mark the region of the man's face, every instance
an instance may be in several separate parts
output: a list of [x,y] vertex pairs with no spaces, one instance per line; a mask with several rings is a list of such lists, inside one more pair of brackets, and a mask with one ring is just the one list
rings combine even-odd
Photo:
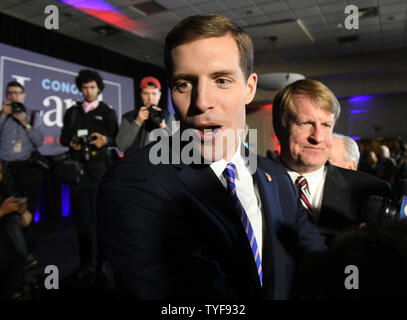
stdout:
[[226,35],[221,37],[213,37],[198,40],[181,45],[172,50],[173,70],[171,77],[171,88],[173,105],[181,119],[184,128],[193,128],[194,134],[201,138],[200,150],[203,155],[211,155],[209,160],[214,161],[222,158],[229,160],[236,150],[237,140],[230,136],[238,134],[238,129],[244,130],[245,124],[245,105],[251,102],[256,92],[257,75],[253,73],[249,77],[247,81],[240,66],[239,53],[236,42],[232,36]]
[[90,82],[82,84],[82,86],[81,91],[85,100],[90,103],[91,102],[95,101],[97,99],[99,91],[99,88],[95,80]]
[[161,96],[161,92],[160,89],[156,88],[143,88],[141,91],[141,97],[143,104],[143,106],[149,107],[153,105],[158,105]]
[[26,96],[22,89],[20,87],[16,86],[11,86],[7,88],[6,93],[6,97],[7,101],[12,102],[17,102],[24,103],[25,96]]
[[317,102],[304,94],[297,94],[292,97],[289,113],[291,113],[288,122],[287,127],[283,128],[280,136],[281,148],[282,146],[281,155],[283,161],[290,169],[299,173],[305,173],[315,171],[325,164],[329,156],[332,144],[332,132],[334,124],[334,114],[328,111],[321,109]]

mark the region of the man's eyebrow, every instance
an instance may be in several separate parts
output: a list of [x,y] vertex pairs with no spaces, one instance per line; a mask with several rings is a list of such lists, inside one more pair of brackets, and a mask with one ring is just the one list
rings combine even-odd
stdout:
[[180,73],[178,74],[174,74],[171,79],[172,84],[173,83],[181,79],[184,80],[186,80],[193,81],[197,79],[197,76],[196,76],[189,74],[184,73]]
[[219,70],[221,71],[217,71],[211,74],[212,77],[227,76],[232,76],[236,74],[236,71],[232,70]]
[[[175,82],[181,79],[191,81],[196,81],[198,77],[198,76],[190,74],[183,73],[173,74],[171,81],[174,82]],[[209,75],[213,78],[215,78],[221,76],[232,76],[236,74],[236,71],[232,70],[218,70],[220,71],[216,71]]]

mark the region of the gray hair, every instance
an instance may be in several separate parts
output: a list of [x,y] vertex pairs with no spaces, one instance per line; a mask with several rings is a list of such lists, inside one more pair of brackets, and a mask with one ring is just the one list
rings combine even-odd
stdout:
[[333,133],[333,137],[334,136],[343,140],[344,142],[345,149],[345,153],[344,158],[345,162],[348,162],[352,160],[356,162],[357,166],[359,162],[360,154],[359,149],[357,144],[351,137],[336,133]]

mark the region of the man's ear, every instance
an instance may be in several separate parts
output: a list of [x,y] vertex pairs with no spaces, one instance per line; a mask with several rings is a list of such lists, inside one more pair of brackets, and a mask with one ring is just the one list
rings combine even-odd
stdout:
[[245,105],[251,103],[254,98],[256,91],[258,78],[256,73],[252,73],[249,77],[246,83],[246,90]]
[[354,160],[350,160],[347,165],[347,167],[348,169],[356,171],[357,170],[357,166],[355,161]]

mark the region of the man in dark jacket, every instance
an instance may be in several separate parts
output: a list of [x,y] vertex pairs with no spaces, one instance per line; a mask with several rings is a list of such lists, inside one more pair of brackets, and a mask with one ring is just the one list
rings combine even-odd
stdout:
[[115,110],[103,102],[98,100],[98,96],[104,88],[103,80],[98,73],[90,70],[81,70],[76,78],[76,85],[83,95],[84,101],[78,103],[67,110],[64,116],[64,122],[60,139],[62,145],[69,146],[73,158],[77,160],[83,167],[83,173],[80,177],[80,183],[71,185],[71,206],[73,213],[79,242],[80,260],[80,266],[70,278],[86,285],[93,283],[95,274],[97,246],[97,240],[95,227],[96,219],[96,196],[99,183],[109,165],[109,158],[107,147],[113,145],[118,126]]

